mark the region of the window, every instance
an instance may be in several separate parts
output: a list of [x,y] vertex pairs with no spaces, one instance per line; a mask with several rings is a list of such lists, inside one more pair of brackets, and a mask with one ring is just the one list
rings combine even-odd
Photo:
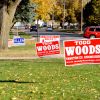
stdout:
[[99,32],[100,32],[100,28],[96,28],[96,31]]
[[94,31],[94,28],[90,28],[89,31]]

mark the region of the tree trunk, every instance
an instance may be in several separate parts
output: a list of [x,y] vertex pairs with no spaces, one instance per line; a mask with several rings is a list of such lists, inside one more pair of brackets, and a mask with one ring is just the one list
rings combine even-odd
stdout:
[[2,20],[1,18],[2,22],[1,20],[0,33],[1,33],[0,36],[1,45],[1,49],[7,49],[8,47],[8,38],[9,34],[8,34],[10,30],[9,21],[9,19],[5,9],[7,7],[4,6],[1,10],[0,12],[3,14],[1,14]]
[[1,7],[3,8],[0,8],[0,49],[8,49],[8,42],[9,34],[11,27],[13,23],[12,23],[16,9],[19,4],[21,1],[22,0],[16,0],[15,2],[11,2],[11,4],[9,6],[5,4]]

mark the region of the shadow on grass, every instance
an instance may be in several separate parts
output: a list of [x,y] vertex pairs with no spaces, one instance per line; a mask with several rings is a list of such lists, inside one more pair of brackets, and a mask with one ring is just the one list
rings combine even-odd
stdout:
[[28,83],[35,83],[37,82],[32,82],[24,81],[12,80],[0,80],[0,83],[21,83],[19,84]]

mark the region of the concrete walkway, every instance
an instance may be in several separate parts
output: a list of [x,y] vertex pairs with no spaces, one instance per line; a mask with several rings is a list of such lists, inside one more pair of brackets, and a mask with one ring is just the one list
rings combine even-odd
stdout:
[[0,57],[0,60],[18,60],[18,59],[22,60],[26,59],[24,60],[30,60],[40,58],[64,58],[64,54],[58,54],[54,55],[50,55],[41,57],[36,56],[30,57]]

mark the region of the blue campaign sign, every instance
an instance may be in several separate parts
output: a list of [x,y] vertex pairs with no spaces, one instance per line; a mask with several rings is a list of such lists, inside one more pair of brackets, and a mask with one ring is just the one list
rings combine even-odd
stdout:
[[23,38],[14,38],[14,40],[13,40],[15,45],[25,45],[25,39]]
[[14,41],[14,43],[24,43],[24,38],[15,38]]

